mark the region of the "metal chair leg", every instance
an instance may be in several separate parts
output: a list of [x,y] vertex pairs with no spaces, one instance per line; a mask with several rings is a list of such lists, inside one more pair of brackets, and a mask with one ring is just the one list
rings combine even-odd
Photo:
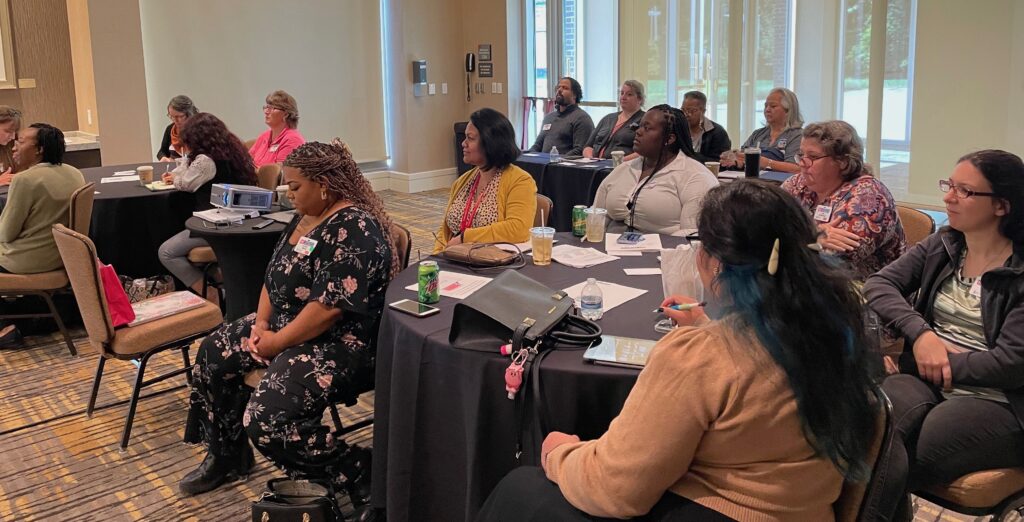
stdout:
[[95,377],[87,407],[87,417],[91,418],[94,409],[100,383],[106,359],[103,355],[100,355]]
[[59,313],[56,308],[50,293],[46,292],[40,292],[39,294],[45,301],[49,309],[51,314],[64,338],[66,344],[72,356],[77,356],[77,351],[66,327]]
[[139,397],[143,383],[144,372],[148,361],[153,352],[146,354],[141,358],[137,372],[135,384],[134,384],[121,441],[120,446],[122,450],[126,449],[131,432],[133,422],[137,407]]
[[332,402],[329,406],[331,416],[337,432],[341,432],[344,428],[338,412],[336,404]]
[[184,368],[189,369],[185,374],[188,385],[191,387],[193,383],[190,360],[189,355],[189,345],[185,345],[181,347],[182,358],[183,357]]

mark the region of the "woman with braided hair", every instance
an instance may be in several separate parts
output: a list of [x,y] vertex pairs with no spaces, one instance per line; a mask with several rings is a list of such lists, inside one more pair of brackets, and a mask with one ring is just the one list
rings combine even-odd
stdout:
[[[370,452],[335,439],[329,428],[320,423],[326,406],[372,383],[376,338],[387,285],[398,270],[398,258],[388,234],[390,222],[381,201],[361,173],[346,145],[336,140],[331,144],[312,142],[296,148],[283,163],[284,179],[298,214],[285,230],[268,265],[257,312],[225,325],[203,341],[194,366],[190,416],[185,441],[207,443],[209,451],[201,466],[183,478],[179,488],[188,495],[212,490],[224,482],[246,476],[254,463],[250,440],[262,454],[289,475],[343,485],[357,505],[368,501]],[[258,368],[268,369],[254,392],[244,385],[244,375]]]
[[666,105],[659,105],[650,109],[642,118],[633,143],[633,149],[640,157],[621,164],[601,183],[592,206],[607,209],[611,222],[608,227],[609,232],[633,231],[674,235],[686,235],[695,231],[701,200],[707,191],[718,185],[717,178],[702,164],[695,160],[686,119],[679,109]]

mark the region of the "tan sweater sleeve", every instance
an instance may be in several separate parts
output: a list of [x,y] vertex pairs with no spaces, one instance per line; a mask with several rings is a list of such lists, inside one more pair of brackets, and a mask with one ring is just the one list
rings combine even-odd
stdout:
[[624,518],[646,514],[672,485],[687,472],[703,435],[719,416],[730,392],[731,375],[726,364],[715,358],[722,353],[715,348],[722,341],[703,328],[680,328],[658,343],[625,403],[622,411],[602,437],[596,440],[558,446],[546,458],[547,477],[559,485],[562,493],[572,505],[594,516]]
[[7,243],[13,242],[22,234],[25,223],[37,199],[35,195],[36,184],[22,176],[14,176],[10,185],[7,201],[0,218],[0,242]]

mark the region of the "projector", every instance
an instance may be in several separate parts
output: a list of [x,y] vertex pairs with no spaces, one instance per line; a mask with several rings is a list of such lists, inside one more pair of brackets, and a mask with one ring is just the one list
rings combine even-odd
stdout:
[[274,192],[269,190],[254,186],[229,184],[213,184],[211,192],[211,204],[218,208],[233,209],[244,209],[269,210],[272,204]]

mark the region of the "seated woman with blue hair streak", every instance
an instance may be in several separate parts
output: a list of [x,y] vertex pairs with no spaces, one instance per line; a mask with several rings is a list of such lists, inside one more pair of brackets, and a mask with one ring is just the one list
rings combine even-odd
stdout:
[[577,436],[556,432],[549,434],[542,445],[541,468],[519,467],[504,479],[484,505],[480,520],[591,520],[595,517],[627,518],[647,515],[646,520],[725,520],[830,521],[845,478],[864,479],[870,472],[865,460],[877,413],[870,400],[871,383],[865,361],[862,306],[847,275],[807,246],[815,242],[816,230],[810,217],[791,196],[766,182],[745,179],[709,190],[698,220],[701,241],[696,263],[710,302],[706,310],[687,297],[669,296],[662,307],[690,302],[690,310],[667,312],[680,326],[657,343],[620,413],[600,439],[583,442]]

